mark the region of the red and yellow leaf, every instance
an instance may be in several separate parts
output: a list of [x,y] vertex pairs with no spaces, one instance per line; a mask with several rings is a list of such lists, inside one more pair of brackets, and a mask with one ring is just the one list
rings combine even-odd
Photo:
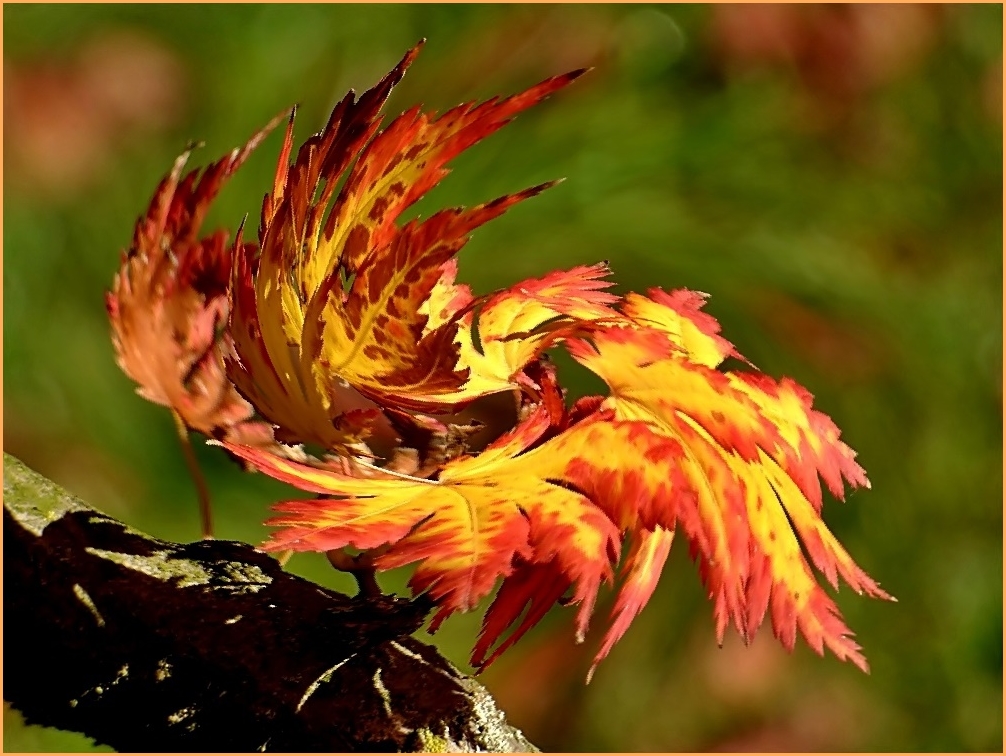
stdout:
[[458,348],[454,340],[461,311],[457,311],[431,329],[427,309],[423,307],[442,277],[443,265],[455,258],[474,228],[497,216],[516,203],[539,193],[551,184],[546,184],[503,197],[470,210],[455,209],[440,211],[424,222],[410,222],[394,236],[390,247],[376,251],[373,262],[363,265],[345,299],[336,278],[330,278],[308,308],[303,356],[317,354],[318,358],[301,369],[314,369],[316,383],[324,385],[343,380],[390,405],[424,405],[426,396],[438,404],[440,395],[450,393],[464,385],[469,371],[458,367]]
[[[340,100],[323,129],[294,150],[291,112],[271,192],[263,202],[257,244],[227,244],[224,231],[198,238],[207,208],[222,185],[275,123],[226,158],[181,178],[186,156],[179,159],[139,223],[108,302],[118,361],[146,398],[173,408],[189,427],[222,438],[224,447],[268,475],[327,498],[281,502],[270,549],[329,551],[349,546],[368,551],[378,570],[415,564],[410,586],[437,602],[432,630],[453,612],[470,610],[500,583],[473,651],[473,664],[483,668],[511,646],[556,603],[577,604],[576,637],[583,640],[602,582],[614,583],[623,541],[629,542],[609,625],[593,665],[604,658],[652,596],[676,533],[686,538],[712,600],[718,638],[731,623],[748,640],[768,616],[777,636],[791,649],[799,632],[819,654],[825,649],[866,669],[866,662],[834,603],[815,579],[815,567],[836,589],[840,578],[862,594],[890,598],[851,558],[823,523],[821,480],[841,500],[846,486],[870,485],[832,420],[812,407],[812,395],[792,380],[724,368],[725,359],[743,359],[704,308],[706,295],[684,289],[613,296],[605,264],[556,271],[478,299],[456,280],[457,256],[476,228],[553,184],[543,184],[468,209],[454,208],[399,225],[401,214],[447,175],[449,161],[579,76],[582,70],[551,78],[510,97],[460,105],[439,116],[413,107],[381,129],[381,108],[420,50],[417,45],[373,89]],[[583,398],[567,409],[555,368],[542,355],[558,343],[608,384],[610,396]],[[514,409],[515,426],[474,454],[475,435],[490,434],[477,412],[495,401],[503,423]],[[329,456],[321,461],[271,442],[321,445]],[[516,404],[491,399],[477,400],[512,390]],[[250,423],[253,408],[273,426]]]
[[478,456],[452,460],[443,467],[437,480],[410,478],[365,480],[292,462],[261,448],[226,444],[228,449],[265,473],[308,491],[345,498],[284,502],[276,506],[283,514],[269,523],[280,527],[266,548],[323,551],[349,546],[365,549],[391,544],[376,560],[380,570],[417,562],[410,584],[415,592],[428,592],[440,607],[435,624],[453,612],[470,610],[493,589],[498,579],[506,581],[517,563],[553,563],[574,591],[574,601],[581,603],[581,631],[585,629],[600,583],[611,578],[611,563],[616,560],[621,538],[612,521],[586,497],[542,476],[521,454],[549,428],[550,418],[542,407],[510,433],[503,436]]
[[688,331],[673,317],[651,312],[646,321],[653,326],[670,322],[674,328],[638,330],[624,326],[598,330],[591,338],[593,346],[581,341],[568,344],[574,357],[606,381],[613,393],[602,405],[617,420],[647,423],[653,433],[678,443],[682,454],[656,463],[674,465],[684,477],[685,487],[692,495],[675,497],[675,507],[656,523],[671,530],[679,523],[691,543],[714,604],[718,637],[732,622],[746,639],[752,636],[771,607],[774,632],[791,648],[798,628],[817,651],[825,647],[865,668],[865,663],[835,607],[815,581],[800,546],[834,585],[839,574],[856,590],[883,598],[888,595],[857,567],[820,520],[819,474],[840,497],[845,481],[860,486],[867,482],[850,449],[839,440],[831,420],[811,409],[809,395],[790,381],[776,382],[762,374],[721,373],[688,358],[692,354],[715,355],[704,347],[712,342],[708,326],[698,346],[667,350],[654,334],[688,345]]
[[[234,381],[262,415],[277,426],[285,440],[316,443],[345,455],[356,452],[367,429],[346,420],[359,410],[373,410],[379,415],[379,408],[346,386],[333,397],[299,373],[306,293],[302,274],[316,248],[321,224],[339,174],[344,171],[379,127],[380,108],[417,53],[417,49],[410,51],[384,79],[357,99],[352,91],[335,107],[324,130],[303,143],[292,166],[287,162],[293,149],[293,118],[291,114],[271,194],[263,202],[259,235],[261,249],[235,240],[232,278],[233,311],[230,325],[238,358],[227,366]],[[311,200],[321,190],[318,201]]]
[[[437,117],[413,108],[379,131],[379,109],[417,54],[417,46],[380,83],[357,100],[350,94],[336,107],[325,129],[302,145],[292,165],[287,165],[292,148],[292,118],[271,195],[263,203],[259,256],[251,246],[239,245],[233,273],[235,306],[232,323],[239,360],[234,365],[235,381],[261,412],[282,429],[284,438],[319,443],[338,454],[358,450],[362,434],[346,433],[346,389],[356,409],[446,409],[485,395],[487,387],[464,388],[472,372],[463,359],[466,302],[441,297],[445,272],[474,229],[551,184],[508,195],[469,210],[451,209],[401,227],[396,222],[402,212],[442,179],[452,158],[506,124],[512,117],[574,80],[582,71],[554,77],[511,97],[461,105]],[[431,302],[436,299],[438,311],[431,325]]]
[[[474,312],[464,312],[456,337],[459,353],[458,369],[467,371],[467,380],[458,390],[426,398],[444,404],[459,404],[493,393],[517,388],[527,381],[521,378],[523,369],[576,328],[588,323],[620,319],[620,314],[608,306],[618,299],[605,291],[612,283],[603,280],[610,272],[604,263],[588,266],[579,266],[567,271],[556,271],[537,279],[528,279],[489,297],[476,318]],[[450,278],[441,279],[433,296],[441,300],[453,299],[460,307],[471,307],[471,297],[467,287],[454,287],[452,268]],[[476,321],[481,350],[475,347],[473,328]]]
[[[791,648],[798,630],[819,653],[825,648],[865,669],[865,661],[833,602],[814,579],[811,563],[835,585],[839,575],[857,591],[881,597],[887,596],[851,559],[820,519],[819,475],[840,495],[845,483],[865,484],[865,477],[829,419],[812,409],[809,395],[789,380],[779,383],[757,373],[718,372],[711,367],[734,350],[719,339],[714,321],[693,322],[697,311],[679,303],[702,302],[685,296],[630,299],[620,316],[608,309],[608,300],[590,301],[598,276],[584,278],[588,296],[559,305],[563,287],[523,286],[523,294],[536,310],[526,317],[511,294],[509,321],[498,317],[499,329],[520,328],[525,339],[541,325],[537,312],[571,314],[591,335],[566,342],[573,356],[608,382],[612,396],[579,403],[567,421],[556,421],[556,408],[544,398],[529,418],[478,455],[449,461],[435,479],[363,480],[290,462],[261,449],[227,445],[255,467],[306,490],[347,498],[283,503],[270,548],[326,550],[349,545],[364,549],[388,545],[375,562],[381,570],[417,562],[412,589],[429,592],[440,607],[434,626],[452,612],[471,608],[502,579],[500,591],[487,612],[472,661],[480,667],[491,663],[572,589],[571,601],[578,604],[577,636],[583,638],[601,582],[612,580],[622,536],[632,541],[611,623],[593,664],[601,662],[651,596],[675,533],[680,527],[690,544],[713,602],[719,638],[730,623],[749,639],[769,614],[776,635]],[[449,264],[433,287],[441,289],[434,301],[468,301],[467,291],[453,285]]]

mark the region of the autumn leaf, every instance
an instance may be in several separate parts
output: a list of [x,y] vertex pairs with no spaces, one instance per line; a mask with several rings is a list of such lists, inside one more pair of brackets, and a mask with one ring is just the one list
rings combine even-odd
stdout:
[[[675,316],[687,311],[673,307],[682,297],[645,300],[635,295],[633,315],[649,307],[651,328],[614,327],[598,330],[589,340],[569,343],[572,356],[605,380],[613,393],[599,408],[611,412],[614,420],[644,422],[655,435],[675,443],[680,452],[656,463],[684,478],[671,487],[684,487],[689,495],[678,495],[663,515],[659,510],[640,521],[644,528],[683,526],[715,606],[717,636],[721,638],[728,623],[733,623],[745,638],[751,638],[769,611],[775,634],[791,649],[798,629],[818,653],[826,646],[841,659],[849,659],[865,670],[867,665],[835,605],[815,580],[804,552],[835,588],[840,575],[855,591],[882,598],[891,598],[857,566],[820,520],[822,477],[836,498],[844,498],[844,485],[868,485],[867,479],[830,419],[811,408],[811,395],[788,379],[778,382],[759,373],[720,372],[690,357],[730,353],[709,320],[685,316],[692,325],[684,328]],[[574,481],[598,499],[596,471],[587,466],[578,470]],[[661,316],[659,306],[671,311]]]
[[[537,279],[526,280],[489,297],[477,316],[466,316],[458,333],[461,366],[469,370],[469,379],[459,391],[440,397],[443,402],[469,400],[493,392],[517,388],[528,381],[522,371],[547,349],[558,343],[575,328],[584,324],[618,318],[618,313],[608,306],[618,299],[606,291],[612,284],[603,280],[610,272],[604,263],[588,266],[578,266],[568,271],[556,271]],[[472,337],[472,325],[476,322],[482,350],[475,349]]]
[[242,242],[240,230],[235,241],[231,281],[233,306],[230,328],[237,357],[228,363],[230,377],[263,416],[277,427],[280,439],[315,443],[346,454],[359,450],[360,439],[369,433],[368,422],[345,422],[357,410],[381,412],[347,385],[339,398],[324,395],[312,380],[302,380],[300,373],[300,344],[303,321],[303,299],[289,280],[291,269],[299,270],[301,251],[310,239],[316,239],[327,203],[336,187],[330,180],[309,215],[308,206],[323,179],[323,168],[338,176],[377,129],[380,109],[416,53],[412,51],[376,86],[357,99],[351,91],[335,108],[324,131],[309,138],[301,147],[292,166],[288,162],[293,146],[294,112],[290,117],[271,193],[263,201],[259,234],[261,248]]
[[[791,649],[798,630],[818,653],[825,648],[865,669],[866,662],[834,603],[817,583],[802,550],[834,586],[840,576],[859,593],[888,597],[851,559],[820,519],[819,474],[840,497],[846,482],[865,485],[866,479],[829,419],[812,409],[809,395],[790,381],[777,383],[759,373],[723,373],[689,358],[693,354],[713,365],[733,350],[720,339],[715,321],[699,316],[700,298],[653,293],[653,299],[633,295],[622,309],[633,316],[617,324],[596,325],[589,340],[575,339],[567,344],[574,357],[605,379],[613,393],[578,421],[549,436],[554,419],[542,401],[528,421],[479,455],[448,463],[435,481],[361,481],[283,462],[258,449],[227,447],[263,471],[306,490],[351,498],[284,503],[271,548],[326,550],[347,545],[364,548],[393,544],[375,563],[381,569],[417,562],[412,589],[429,592],[440,606],[440,617],[470,607],[503,579],[472,656],[477,667],[492,663],[572,588],[571,603],[580,604],[576,633],[583,638],[601,582],[612,580],[623,536],[631,541],[612,621],[593,665],[604,658],[651,596],[679,525],[689,541],[714,604],[718,638],[731,623],[749,640],[768,613],[777,636]],[[553,520],[547,529],[533,527],[555,510],[543,502],[561,502],[576,516]]]
[[374,563],[379,570],[417,563],[410,585],[416,593],[427,592],[439,605],[434,627],[453,612],[471,610],[503,579],[504,591],[515,564],[552,564],[561,572],[564,588],[574,588],[574,601],[584,603],[579,620],[584,631],[600,583],[611,578],[611,563],[616,560],[620,542],[618,529],[587,497],[546,478],[522,454],[546,432],[552,419],[542,404],[530,417],[479,454],[456,459],[446,463],[435,480],[402,476],[398,479],[364,480],[286,460],[258,447],[225,444],[227,449],[271,476],[311,492],[343,498],[284,502],[275,507],[284,514],[268,522],[279,528],[265,548],[325,551],[350,546],[364,550],[386,545]]
[[225,373],[224,358],[233,348],[225,328],[229,313],[228,292],[231,258],[225,230],[200,238],[198,234],[210,205],[222,186],[276,124],[275,120],[243,146],[202,170],[182,174],[191,151],[182,154],[154,194],[146,214],[137,221],[130,249],[123,254],[122,265],[106,298],[117,362],[124,372],[138,384],[138,393],[149,401],[171,408],[187,427],[213,437],[265,438],[269,429],[249,421],[253,409],[237,392]]
[[[236,244],[233,274],[234,308],[231,326],[238,356],[230,365],[234,381],[264,416],[277,425],[284,440],[319,444],[337,455],[369,456],[364,442],[386,409],[448,411],[490,392],[508,389],[509,381],[471,391],[463,388],[473,373],[460,353],[471,340],[458,332],[470,326],[471,296],[443,296],[447,274],[474,229],[551,185],[545,184],[468,209],[454,208],[399,226],[398,216],[446,175],[449,160],[506,124],[514,116],[574,80],[581,72],[553,77],[516,96],[460,105],[437,117],[414,107],[379,130],[380,107],[420,50],[416,47],[379,83],[356,100],[351,93],[337,105],[323,131],[304,142],[291,166],[286,163],[293,150],[291,119],[272,192],[264,202],[259,237],[261,253],[253,245]],[[347,422],[346,410],[370,410],[365,422]]]
[[[481,298],[457,280],[457,256],[476,228],[556,183],[547,183],[476,205],[399,223],[402,213],[445,177],[450,160],[583,73],[552,77],[515,96],[456,106],[438,117],[415,106],[381,128],[381,108],[420,50],[417,45],[388,75],[358,98],[351,91],[334,109],[324,129],[294,149],[291,112],[271,192],[263,201],[257,244],[244,242],[241,229],[228,249],[222,232],[198,241],[199,224],[220,184],[263,136],[209,168],[197,184],[194,172],[181,181],[182,159],[155,197],[109,303],[121,363],[147,397],[172,407],[193,427],[221,438],[221,445],[255,469],[319,497],[278,503],[268,550],[329,552],[353,548],[377,571],[414,564],[410,587],[436,603],[431,631],[454,612],[472,610],[498,587],[473,650],[472,664],[484,669],[558,604],[577,606],[576,639],[584,640],[603,583],[616,590],[609,623],[590,674],[649,602],[674,541],[686,540],[712,603],[717,639],[732,625],[748,641],[767,619],[787,649],[802,635],[811,647],[868,668],[859,646],[814,573],[874,597],[890,598],[851,558],[822,521],[823,483],[836,498],[869,481],[831,419],[814,408],[811,394],[790,378],[776,380],[757,371],[720,332],[719,322],[703,310],[707,295],[684,289],[615,296],[607,264],[583,265],[524,281]],[[560,347],[607,383],[609,395],[579,398],[570,407],[547,352]],[[480,404],[494,397],[509,401],[506,431],[478,443]],[[244,431],[253,409],[269,423],[279,444],[265,445]],[[727,369],[727,358],[751,369]]]
[[189,429],[214,437],[261,444],[272,443],[272,428],[252,418],[253,408],[238,392],[226,374],[225,358],[233,353],[233,342],[227,330],[230,302],[228,287],[231,261],[226,231],[220,230],[201,238],[199,234],[205,215],[224,182],[230,177],[281,119],[275,119],[245,144],[203,170],[182,175],[191,151],[183,152],[156,191],[145,215],[137,221],[131,244],[106,299],[117,363],[138,385],[138,393],[146,399],[171,409],[187,466],[197,488],[204,538],[212,537],[212,519],[209,492],[190,444]]

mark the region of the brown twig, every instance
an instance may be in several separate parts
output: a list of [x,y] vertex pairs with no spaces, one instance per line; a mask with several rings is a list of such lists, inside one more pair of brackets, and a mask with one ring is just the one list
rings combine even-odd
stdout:
[[351,574],[355,579],[359,588],[359,596],[370,598],[384,595],[376,579],[376,568],[373,561],[382,551],[387,550],[387,546],[383,548],[368,551],[355,555],[351,555],[343,549],[334,549],[326,552],[327,559],[336,569]]
[[283,571],[274,559],[249,545],[219,540],[181,544],[155,540],[97,512],[5,453],[4,458],[4,644],[9,653],[4,658],[4,697],[31,722],[83,733],[118,750],[132,752],[401,752],[405,751],[528,752],[535,748],[506,722],[486,690],[460,673],[433,649],[411,637],[434,606],[422,596],[412,601],[391,596],[349,598]]

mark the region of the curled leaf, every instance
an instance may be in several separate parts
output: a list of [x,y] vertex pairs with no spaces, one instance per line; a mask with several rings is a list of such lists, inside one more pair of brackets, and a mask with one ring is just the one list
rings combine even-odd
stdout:
[[190,151],[183,153],[157,189],[144,216],[138,220],[129,250],[123,254],[121,267],[106,298],[117,362],[124,372],[138,384],[138,393],[150,401],[173,409],[186,426],[210,436],[242,437],[246,440],[268,438],[269,430],[260,424],[248,423],[253,409],[237,392],[225,373],[224,358],[233,348],[226,327],[229,312],[228,289],[231,261],[226,232],[221,230],[200,238],[199,233],[208,208],[223,185],[276,124],[275,120],[244,145],[202,171],[194,170],[182,176]]
[[467,308],[474,304],[465,290],[454,290],[451,280],[457,254],[474,229],[551,185],[545,184],[471,208],[442,210],[426,220],[397,225],[400,214],[446,175],[449,160],[506,124],[514,116],[574,80],[580,72],[551,78],[513,97],[459,105],[438,117],[414,107],[379,130],[380,107],[420,50],[416,47],[377,85],[357,99],[351,93],[336,106],[324,130],[303,143],[292,165],[286,165],[292,150],[292,119],[271,194],[264,201],[259,247],[236,243],[233,272],[234,308],[231,325],[238,358],[230,363],[234,381],[262,414],[279,427],[285,439],[318,444],[336,454],[367,454],[362,444],[374,427],[349,432],[341,418],[347,410],[370,407],[379,421],[384,410],[450,411],[489,392],[464,388],[472,375],[463,358]]

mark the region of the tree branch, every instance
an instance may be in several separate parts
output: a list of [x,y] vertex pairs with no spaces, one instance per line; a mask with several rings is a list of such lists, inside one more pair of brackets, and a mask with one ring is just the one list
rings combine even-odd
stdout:
[[431,608],[426,601],[385,596],[351,599],[284,572],[275,559],[243,543],[207,540],[185,545],[156,540],[92,509],[4,453],[4,551],[5,657],[4,696],[31,722],[83,733],[120,751],[239,751],[536,750],[503,716],[483,686],[458,671],[433,648],[411,638]]

